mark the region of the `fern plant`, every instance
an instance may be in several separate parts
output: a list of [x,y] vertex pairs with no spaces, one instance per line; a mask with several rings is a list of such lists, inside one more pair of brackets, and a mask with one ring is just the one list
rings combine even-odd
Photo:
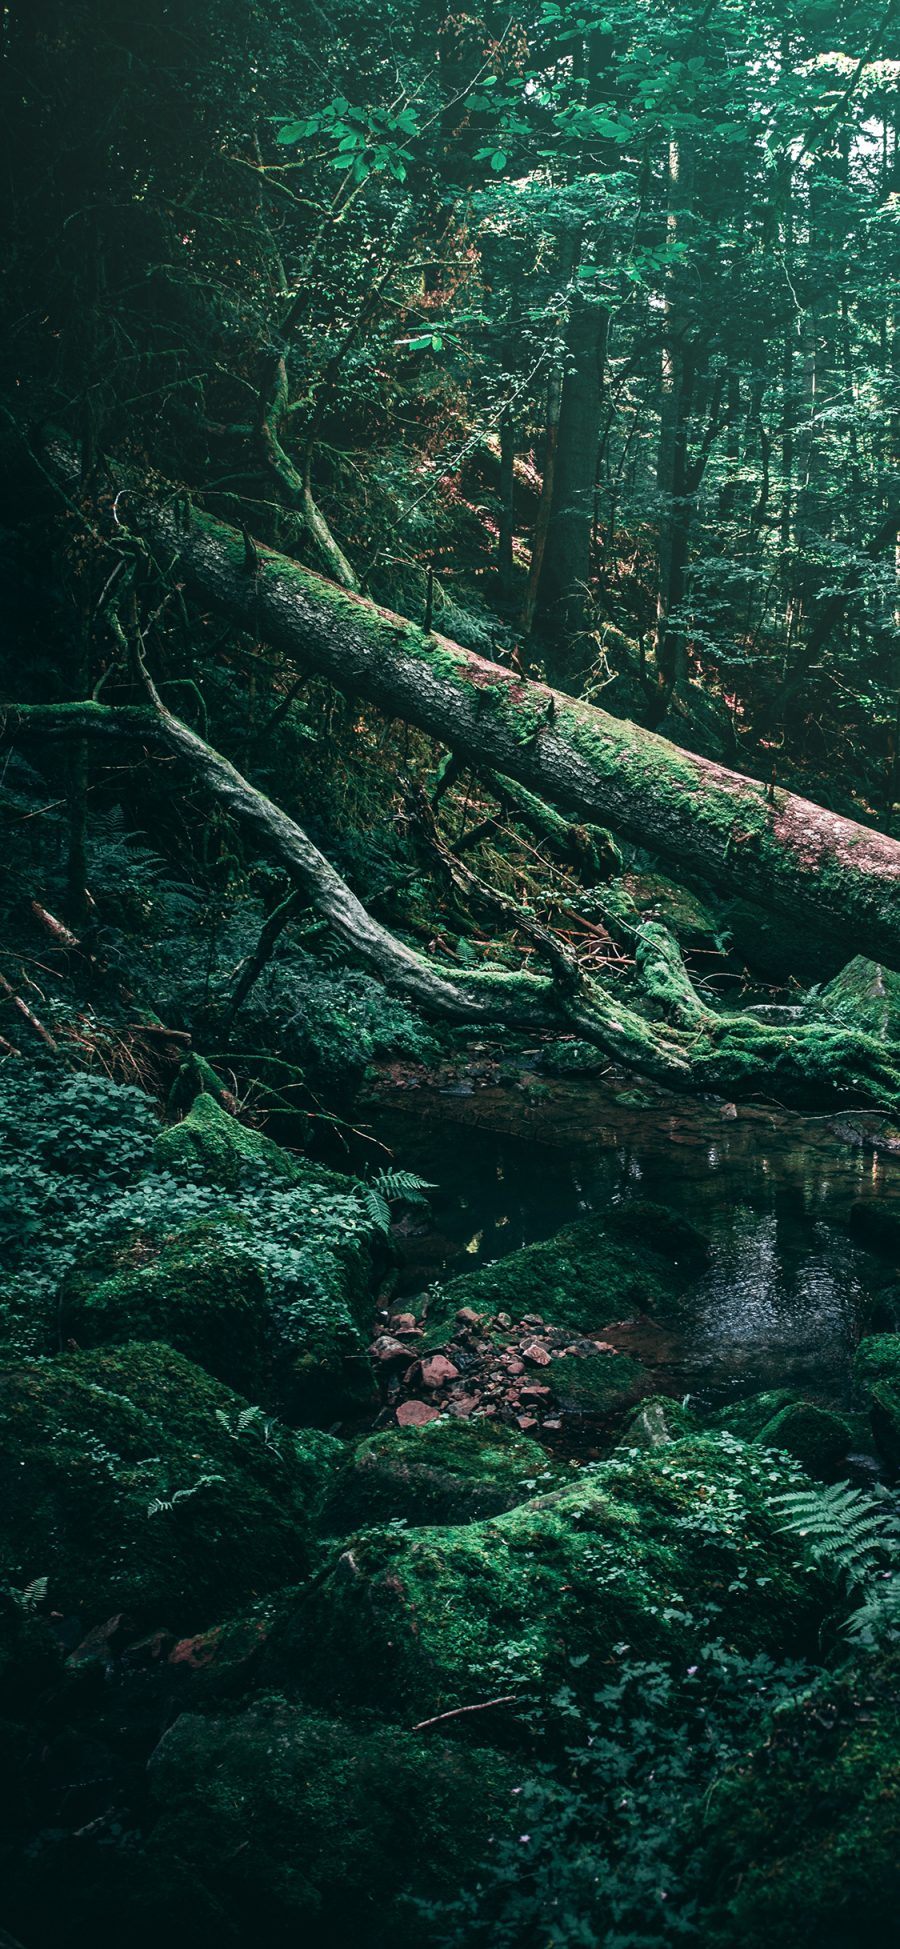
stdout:
[[361,1199],[366,1215],[373,1226],[385,1236],[389,1234],[391,1222],[390,1204],[400,1201],[416,1205],[427,1205],[427,1193],[437,1187],[411,1172],[400,1170],[382,1170],[368,1183],[361,1186]]
[[900,1636],[900,1514],[895,1496],[878,1484],[870,1492],[840,1481],[827,1487],[793,1491],[775,1499],[787,1518],[783,1530],[802,1537],[809,1560],[837,1580],[858,1600],[845,1628],[853,1643],[870,1648]]

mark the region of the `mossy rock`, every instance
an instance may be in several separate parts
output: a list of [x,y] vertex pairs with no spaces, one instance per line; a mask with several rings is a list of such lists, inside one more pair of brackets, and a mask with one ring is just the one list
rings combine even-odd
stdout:
[[161,1241],[139,1236],[116,1250],[113,1273],[98,1282],[87,1267],[79,1270],[68,1281],[63,1300],[63,1332],[83,1348],[114,1341],[163,1340],[223,1382],[256,1399],[270,1387],[266,1282],[248,1244],[243,1244],[235,1226],[202,1220]]
[[413,1525],[457,1524],[492,1516],[524,1502],[556,1475],[541,1447],[518,1432],[490,1420],[465,1421],[446,1417],[419,1427],[389,1428],[361,1441],[336,1478],[323,1519],[326,1528],[343,1533],[400,1518]]
[[740,1398],[730,1402],[718,1410],[712,1418],[712,1426],[729,1432],[744,1441],[753,1441],[773,1418],[796,1402],[796,1395],[789,1389],[773,1389]]
[[227,1189],[237,1189],[249,1166],[256,1171],[261,1167],[291,1183],[299,1182],[310,1167],[265,1136],[241,1123],[224,1109],[213,1094],[203,1092],[196,1097],[188,1114],[179,1122],[161,1131],[154,1142],[154,1157],[157,1169],[177,1176],[188,1175]]
[[873,1199],[860,1199],[855,1202],[850,1210],[849,1221],[851,1229],[865,1246],[887,1257],[900,1267],[900,1210]]
[[857,955],[821,990],[814,1003],[814,1014],[827,1016],[855,1030],[863,1032],[884,1043],[900,1042],[900,976],[870,960]]
[[900,1467],[900,1334],[879,1334],[866,1337],[859,1346],[854,1364],[854,1383],[870,1414],[873,1437],[891,1467]]
[[[252,1389],[240,1366],[247,1351],[253,1375],[270,1369],[270,1385],[258,1390],[291,1420],[326,1420],[375,1404],[374,1381],[364,1353],[370,1322],[375,1261],[384,1246],[359,1202],[356,1182],[291,1153],[235,1120],[209,1093],[201,1093],[184,1119],[161,1133],[153,1148],[159,1171],[210,1183],[220,1191],[249,1194],[247,1201],[224,1216],[221,1235],[232,1234],[232,1266],[240,1265],[243,1296],[255,1285],[252,1261],[271,1293],[265,1316],[257,1314],[255,1346],[238,1352],[223,1321],[221,1334],[210,1322],[202,1270],[197,1270],[198,1299],[203,1300],[197,1334],[191,1340],[175,1291],[170,1292],[166,1322],[157,1331],[228,1379]],[[253,1222],[253,1194],[270,1195],[294,1191],[303,1206],[291,1220],[297,1229],[286,1256],[272,1246],[263,1218]],[[191,1248],[191,1236],[175,1242],[159,1276],[161,1282]],[[228,1295],[236,1323],[251,1338],[249,1321],[238,1290]],[[287,1256],[292,1294],[285,1303],[278,1302],[279,1261]],[[118,1294],[103,1293],[102,1305],[119,1313]],[[347,1222],[348,1200],[358,1205],[357,1224]],[[209,1301],[214,1301],[215,1283],[206,1282]]]
[[684,947],[698,947],[707,949],[714,945],[721,930],[715,913],[695,894],[660,874],[650,873],[628,873],[618,884],[639,919],[655,918],[670,930]]
[[598,1353],[570,1356],[554,1361],[540,1376],[550,1388],[554,1407],[566,1413],[587,1417],[601,1422],[607,1427],[617,1424],[649,1388],[650,1383],[640,1363],[627,1354]]
[[455,1896],[496,1832],[511,1828],[521,1772],[495,1753],[397,1730],[352,1726],[316,1715],[276,1695],[231,1716],[182,1715],[163,1738],[150,1762],[149,1779],[161,1813],[150,1846],[163,1880],[174,1865],[227,1917],[237,1940],[303,1944],[305,1949],[357,1943],[371,1949],[423,1943],[423,1919],[414,1902]]
[[458,1308],[468,1306],[479,1312],[507,1312],[515,1320],[530,1312],[578,1331],[591,1331],[624,1311],[662,1311],[673,1306],[686,1277],[704,1260],[706,1243],[690,1224],[668,1209],[640,1201],[618,1207],[601,1217],[577,1221],[546,1241],[536,1243],[449,1282],[429,1313],[429,1325],[451,1318]]
[[756,1438],[760,1445],[785,1451],[793,1456],[811,1475],[825,1478],[831,1475],[853,1445],[853,1430],[845,1417],[813,1403],[795,1400],[782,1407],[762,1428]]
[[717,1908],[700,1918],[699,1938],[712,1949],[862,1949],[894,1949],[900,1905],[900,1670],[896,1655],[878,1665],[871,1662],[824,1678],[775,1713],[757,1750],[709,1797],[700,1870],[704,1885],[718,1890]]
[[[834,1601],[823,1582],[805,1569],[800,1540],[784,1534],[772,1498],[799,1478],[790,1465],[723,1435],[686,1439],[649,1454],[618,1454],[608,1462],[582,1470],[569,1486],[488,1520],[450,1528],[367,1530],[336,1551],[329,1568],[289,1609],[270,1649],[274,1679],[288,1675],[311,1696],[353,1712],[365,1705],[407,1721],[492,1697],[546,1689],[561,1682],[594,1690],[614,1646],[626,1643],[639,1658],[686,1654],[699,1632],[746,1650],[790,1657],[816,1640],[824,1613]],[[509,1728],[501,1717],[478,1737],[502,1738]]]
[[275,1427],[167,1345],[133,1343],[0,1370],[0,1559],[3,1574],[15,1589],[47,1576],[49,1610],[79,1615],[85,1627],[121,1611],[134,1620],[185,1631],[198,1628],[262,1592],[303,1577],[310,1563],[310,1515],[324,1492],[322,1476],[331,1466],[319,1435],[309,1438]]
[[652,1451],[698,1432],[697,1418],[678,1402],[666,1396],[650,1396],[644,1399],[620,1436],[619,1445],[622,1449],[633,1448]]

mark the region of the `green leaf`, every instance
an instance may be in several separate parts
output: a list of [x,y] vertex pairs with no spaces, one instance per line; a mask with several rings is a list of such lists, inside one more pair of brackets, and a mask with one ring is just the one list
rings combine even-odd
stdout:
[[307,122],[295,121],[286,124],[279,131],[276,139],[278,144],[285,146],[293,145],[304,137],[307,132]]
[[496,149],[491,156],[491,166],[492,170],[498,173],[504,170],[507,164],[508,158],[506,153],[500,149]]

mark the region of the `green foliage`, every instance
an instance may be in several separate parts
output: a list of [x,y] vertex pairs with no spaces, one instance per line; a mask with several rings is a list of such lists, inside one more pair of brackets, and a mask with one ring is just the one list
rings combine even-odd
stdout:
[[[553,1700],[564,1727],[563,1752],[522,1783],[517,1799],[517,1833],[480,1862],[477,1885],[441,1907],[431,1905],[425,1910],[443,1949],[489,1942],[508,1949],[550,1944],[557,1949],[652,1949],[659,1945],[704,1939],[699,1930],[698,1841],[706,1804],[775,1708],[794,1697],[809,1674],[804,1664],[741,1654],[711,1639],[697,1645],[688,1661],[643,1660],[626,1651],[612,1661],[612,1672],[585,1703],[565,1684]],[[544,1714],[536,1703],[525,1716],[533,1735],[545,1733]]]
[[853,1642],[870,1650],[896,1639],[900,1630],[900,1513],[896,1496],[879,1485],[871,1492],[838,1482],[826,1488],[795,1491],[776,1500],[787,1517],[785,1529],[801,1537],[811,1562],[845,1585],[856,1604],[845,1629]]
[[397,1170],[382,1170],[360,1190],[364,1208],[374,1227],[385,1236],[389,1234],[391,1222],[390,1204],[396,1202],[403,1202],[414,1205],[427,1205],[427,1192],[437,1187],[409,1171]]

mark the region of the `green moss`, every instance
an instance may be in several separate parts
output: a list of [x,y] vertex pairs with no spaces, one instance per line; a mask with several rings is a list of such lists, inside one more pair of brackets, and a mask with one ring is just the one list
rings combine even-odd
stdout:
[[694,1228],[675,1214],[641,1201],[566,1227],[550,1240],[532,1245],[449,1283],[430,1312],[430,1321],[448,1319],[459,1307],[470,1306],[479,1311],[508,1312],[515,1320],[530,1312],[580,1331],[595,1329],[625,1310],[658,1311],[672,1306],[685,1276],[702,1258],[706,1246]]
[[242,1244],[234,1226],[201,1221],[160,1242],[140,1236],[116,1250],[114,1273],[101,1279],[84,1266],[70,1279],[63,1299],[64,1334],[84,1348],[116,1340],[164,1340],[220,1380],[257,1399],[267,1386],[267,1298],[265,1281],[249,1247]]
[[711,1797],[706,1808],[705,1848],[699,1865],[704,1884],[719,1891],[716,1908],[701,1919],[701,1938],[712,1949],[869,1949],[890,1949],[896,1940],[900,1885],[900,1674],[896,1654],[888,1662],[822,1678],[814,1687],[776,1712],[760,1746]]
[[900,1043],[900,976],[872,961],[857,955],[823,988],[816,1001],[816,1011],[864,1032],[885,1043]]
[[666,1396],[652,1396],[643,1400],[620,1436],[619,1446],[624,1449],[630,1448],[654,1450],[698,1432],[696,1418],[676,1401]]
[[646,1390],[648,1383],[640,1363],[624,1354],[597,1353],[584,1355],[570,1355],[552,1362],[545,1375],[555,1406],[570,1414],[578,1414],[602,1421],[606,1425],[618,1423]]
[[751,1395],[728,1403],[713,1416],[713,1425],[732,1434],[745,1441],[753,1441],[773,1418],[795,1402],[796,1397],[790,1389],[774,1389]]
[[4,1573],[16,1589],[47,1576],[49,1609],[78,1614],[86,1625],[123,1610],[135,1621],[195,1629],[250,1596],[303,1575],[309,1562],[311,1510],[322,1494],[321,1477],[329,1458],[254,1414],[246,1414],[248,1404],[165,1345],[136,1343],[0,1371],[0,1536]]
[[815,1404],[803,1401],[793,1401],[780,1409],[763,1427],[756,1438],[761,1445],[789,1452],[812,1476],[828,1477],[852,1447],[853,1433],[850,1424],[843,1416]]
[[869,1409],[873,1434],[878,1445],[892,1466],[900,1465],[900,1334],[878,1334],[863,1339],[857,1352],[854,1367],[854,1382],[864,1403]]
[[419,1945],[425,1938],[415,1898],[439,1899],[457,1893],[495,1831],[511,1827],[520,1773],[493,1752],[450,1745],[440,1737],[362,1728],[307,1712],[282,1698],[272,1697],[232,1716],[206,1717],[184,1713],[162,1739],[150,1765],[151,1786],[161,1811],[152,1839],[152,1856],[164,1878],[175,1864],[230,1920],[240,1939],[309,1944]]
[[748,1648],[789,1655],[816,1634],[823,1610],[822,1588],[803,1566],[799,1541],[783,1534],[771,1498],[795,1477],[782,1461],[720,1435],[676,1442],[649,1455],[628,1454],[581,1472],[572,1485],[489,1520],[446,1529],[368,1530],[337,1551],[328,1572],[299,1600],[273,1643],[273,1671],[289,1670],[310,1693],[354,1708],[366,1703],[390,1716],[424,1716],[494,1695],[542,1689],[560,1679],[594,1688],[614,1645],[628,1644],[636,1656],[677,1655],[702,1633]]
[[447,1418],[421,1426],[388,1429],[361,1441],[337,1478],[325,1512],[326,1526],[340,1532],[401,1518],[414,1525],[460,1523],[497,1514],[528,1499],[539,1481],[545,1486],[555,1474],[543,1449],[517,1432],[488,1420],[466,1421]]
[[[673,933],[682,945],[709,948],[716,940],[721,930],[716,915],[699,897],[660,874],[627,874],[619,884],[623,906],[623,917],[633,924],[645,918],[656,918]],[[608,892],[613,895],[615,890],[611,887]]]
[[228,1189],[237,1189],[248,1166],[264,1168],[291,1183],[300,1182],[308,1169],[303,1163],[266,1137],[242,1124],[225,1110],[212,1094],[204,1091],[196,1097],[190,1110],[182,1121],[160,1132],[153,1147],[157,1168],[177,1176],[187,1174]]
[[742,1439],[787,1451],[812,1475],[828,1476],[853,1445],[853,1429],[846,1417],[813,1403],[799,1399],[788,1389],[776,1389],[753,1395],[729,1404],[714,1416],[714,1425],[728,1430]]

